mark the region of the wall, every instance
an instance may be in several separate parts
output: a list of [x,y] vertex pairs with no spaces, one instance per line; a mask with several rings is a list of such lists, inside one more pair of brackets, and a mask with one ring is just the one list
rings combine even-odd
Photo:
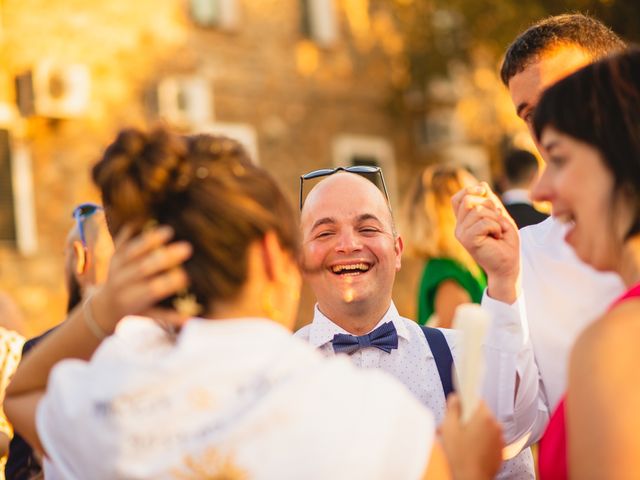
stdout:
[[[36,116],[23,118],[15,111],[0,123],[11,130],[14,142],[29,148],[33,166],[35,211],[38,249],[26,257],[10,246],[0,246],[0,287],[15,297],[29,321],[29,333],[34,334],[63,319],[65,298],[62,276],[62,254],[64,238],[73,223],[70,213],[76,203],[99,198],[89,179],[89,169],[116,131],[126,125],[150,125],[159,121],[145,100],[158,82],[168,75],[198,75],[210,81],[214,121],[241,123],[255,129],[260,163],[273,172],[295,202],[298,189],[298,177],[303,172],[332,165],[332,140],[339,134],[379,136],[391,143],[397,164],[399,194],[417,167],[412,160],[408,127],[390,114],[387,107],[389,88],[402,74],[402,64],[398,61],[403,42],[380,2],[373,8],[367,0],[341,0],[336,2],[339,37],[331,47],[321,47],[301,35],[299,0],[239,0],[240,18],[236,28],[229,30],[197,27],[190,17],[187,0],[110,0],[106,2],[88,2],[81,0],[3,0],[0,36],[0,102],[4,108],[15,104],[14,77],[46,59],[87,65],[91,75],[91,95],[87,114],[72,119],[54,120]],[[407,259],[396,288],[396,299],[402,313],[413,315],[413,287],[421,265]],[[313,298],[305,288],[301,309],[300,324],[309,322]]]

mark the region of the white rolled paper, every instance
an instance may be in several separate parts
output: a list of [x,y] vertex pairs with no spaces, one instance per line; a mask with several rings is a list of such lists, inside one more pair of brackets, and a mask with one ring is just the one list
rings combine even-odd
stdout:
[[462,354],[457,357],[456,366],[457,376],[453,375],[456,386],[456,390],[460,398],[462,410],[462,421],[467,422],[473,414],[479,402],[481,385],[485,372],[485,360],[482,348],[490,322],[489,314],[476,304],[464,304],[457,307],[453,321],[453,328],[460,331],[462,344],[460,350]]

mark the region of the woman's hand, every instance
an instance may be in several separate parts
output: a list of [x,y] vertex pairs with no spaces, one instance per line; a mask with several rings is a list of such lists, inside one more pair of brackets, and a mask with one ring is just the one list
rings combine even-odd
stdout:
[[69,358],[88,360],[100,344],[103,337],[113,332],[120,319],[126,315],[142,313],[153,306],[160,300],[185,288],[189,282],[181,265],[191,254],[191,246],[185,242],[168,243],[173,235],[172,229],[164,225],[144,232],[134,237],[131,227],[124,227],[114,242],[116,247],[106,282],[86,302],[82,308],[76,308],[63,323],[47,335],[24,357],[7,389],[4,407],[7,416],[17,431],[38,451],[43,451],[35,423],[36,408],[46,388],[50,372],[54,365],[60,361]]
[[112,333],[120,319],[127,315],[140,314],[151,308],[159,301],[186,288],[188,284],[188,277],[181,266],[191,255],[192,249],[189,243],[183,241],[168,243],[174,234],[170,226],[160,226],[146,231],[137,236],[132,236],[133,230],[128,226],[124,226],[114,241],[115,252],[111,260],[108,277],[104,285],[98,288],[91,300],[91,307],[96,323],[106,333]]
[[467,423],[462,423],[461,416],[461,405],[458,395],[452,394],[448,398],[446,415],[439,429],[442,444],[455,480],[482,480],[494,478],[502,462],[502,449],[504,445],[501,427],[484,403],[480,403],[474,414]]

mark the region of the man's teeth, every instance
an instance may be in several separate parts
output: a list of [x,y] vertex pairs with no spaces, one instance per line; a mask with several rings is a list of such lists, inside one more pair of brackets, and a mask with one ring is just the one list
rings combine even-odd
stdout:
[[332,267],[333,273],[346,273],[344,274],[365,272],[369,270],[369,265],[362,263],[356,263],[358,264],[340,265],[336,265]]

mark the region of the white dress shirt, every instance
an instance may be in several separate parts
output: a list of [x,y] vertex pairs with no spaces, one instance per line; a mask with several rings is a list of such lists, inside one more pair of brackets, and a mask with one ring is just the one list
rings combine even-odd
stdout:
[[38,405],[36,421],[39,436],[47,453],[47,477],[68,480],[202,478],[301,479],[421,479],[434,439],[435,424],[432,415],[397,381],[381,372],[357,370],[346,358],[327,359],[279,325],[263,319],[208,320],[192,319],[184,326],[174,345],[150,318],[128,317],[121,322],[115,335],[105,340],[90,361],[62,360],[51,372],[47,392]]
[[[514,405],[516,370],[527,378],[531,376],[530,371],[535,368],[532,352],[522,345],[527,342],[516,315],[502,314],[493,319],[485,346],[486,371],[483,398],[502,423],[507,441],[516,440],[510,437],[519,427],[512,424],[515,418],[526,417],[537,410],[537,389],[521,385]],[[360,367],[385,371],[400,380],[419,401],[431,410],[439,425],[444,417],[446,406],[443,389],[432,352],[419,325],[415,322],[400,316],[392,301],[390,307],[375,328],[387,322],[393,322],[398,335],[398,348],[387,353],[377,348],[363,348],[349,356],[354,364]],[[312,323],[299,330],[294,336],[307,341],[327,356],[335,356],[331,341],[335,334],[349,334],[321,313],[316,304]],[[504,479],[534,479],[534,470],[531,450],[527,448],[516,457],[504,463],[497,478]],[[455,362],[459,351],[457,347],[460,333],[454,330],[440,329],[445,336]],[[524,411],[523,415],[515,415],[520,410]]]
[[[516,309],[492,300],[485,295],[482,304],[489,312],[507,317],[520,318],[524,327],[529,329],[540,379],[540,409],[545,407],[552,412],[566,391],[569,352],[577,337],[587,325],[600,316],[617,296],[624,292],[624,286],[616,274],[598,272],[578,259],[574,252],[565,242],[566,227],[551,216],[541,223],[521,229],[522,292],[516,303]],[[533,428],[532,441],[541,436],[547,422],[539,420]],[[529,379],[525,378],[525,384],[535,390],[536,373]],[[522,424],[530,423],[530,420],[524,420]]]
[[501,199],[504,204],[508,205],[516,203],[520,203],[532,205],[532,202],[530,196],[530,192],[526,189],[511,189],[503,192]]

